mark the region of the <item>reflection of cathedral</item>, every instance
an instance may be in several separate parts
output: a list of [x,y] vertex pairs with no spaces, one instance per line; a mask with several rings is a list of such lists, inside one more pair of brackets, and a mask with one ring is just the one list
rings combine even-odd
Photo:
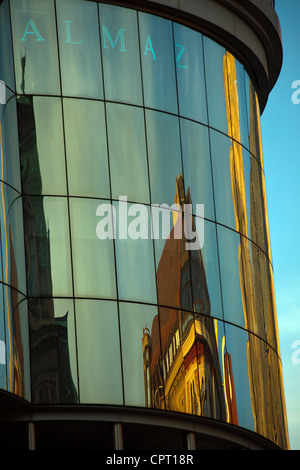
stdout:
[[[174,219],[174,226],[165,244],[157,272],[157,280],[159,305],[159,314],[154,319],[151,332],[145,327],[143,337],[143,345],[146,406],[193,414],[228,421],[237,424],[237,418],[234,387],[230,365],[230,357],[226,352],[225,363],[225,385],[222,381],[218,343],[217,323],[210,315],[211,309],[204,264],[201,250],[186,250],[186,240],[183,231],[181,239],[175,239],[174,234],[177,224],[183,224],[180,216]],[[184,193],[183,177],[177,179],[177,192],[175,200],[184,210],[184,204],[191,204],[190,192]],[[224,393],[223,386],[232,393]],[[224,401],[227,396],[229,401]]]
[[[32,97],[22,96],[17,101],[19,129],[21,165],[22,177],[22,190],[25,195],[23,201],[23,210],[25,237],[26,265],[27,284],[29,297],[44,296],[29,301],[29,314],[32,391],[32,403],[73,403],[77,401],[77,396],[71,375],[69,358],[67,320],[68,312],[61,312],[60,318],[55,318],[53,299],[47,297],[52,297],[52,284],[50,246],[50,237],[45,218],[42,191],[42,184],[39,165],[34,113]],[[26,195],[33,195],[27,198]]]

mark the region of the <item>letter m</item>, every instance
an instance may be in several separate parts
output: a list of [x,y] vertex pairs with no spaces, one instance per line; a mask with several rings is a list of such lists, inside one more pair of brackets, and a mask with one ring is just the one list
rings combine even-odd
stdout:
[[115,48],[118,41],[120,38],[120,47],[119,51],[122,52],[128,52],[125,48],[125,39],[124,34],[126,30],[124,29],[120,29],[114,42],[106,26],[104,24],[103,27],[103,32],[104,48],[108,48],[107,43],[107,38],[113,50]]

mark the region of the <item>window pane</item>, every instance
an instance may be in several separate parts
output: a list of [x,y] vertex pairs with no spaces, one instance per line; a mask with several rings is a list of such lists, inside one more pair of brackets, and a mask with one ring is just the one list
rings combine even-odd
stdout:
[[241,136],[240,141],[242,145],[249,149],[249,137],[247,109],[247,105],[245,83],[245,73],[244,68],[235,58],[236,82],[237,91],[238,105],[239,120],[240,136]]
[[[14,287],[20,292],[26,294],[26,280],[25,257],[23,222],[22,199],[19,197],[10,205],[9,210],[3,217],[7,218],[5,225],[1,231],[2,247],[5,242],[6,250],[1,252],[5,254],[3,261],[3,268],[5,273],[5,282],[12,285]],[[8,280],[6,277],[9,276]]]
[[[154,256],[153,255],[153,241],[150,235],[151,221],[148,207],[140,204],[132,205],[125,202],[114,203],[116,218],[116,257],[119,298],[123,300],[139,301],[153,303],[157,302],[155,283]],[[128,214],[127,221],[125,215]]]
[[201,34],[184,26],[174,23],[174,30],[176,62],[177,81],[178,85],[179,103],[179,111],[180,115],[203,123],[207,123],[207,111],[206,94],[204,72],[202,37]]
[[174,202],[177,192],[177,179],[182,175],[181,152],[180,144],[179,123],[178,118],[170,115],[154,111],[146,110],[147,135],[149,162],[151,197],[152,204],[168,204],[170,207]]
[[57,11],[60,59],[62,82],[62,91],[63,95],[76,96],[81,96],[95,98],[103,98],[103,92],[100,49],[99,29],[97,5],[93,2],[74,0],[60,0],[56,2]]
[[[9,0],[1,1],[0,12],[0,64],[1,76],[0,80],[4,82],[11,90],[15,90],[14,69],[13,64],[13,60],[12,43],[10,21],[9,4]],[[5,91],[8,93],[8,89]]]
[[209,125],[214,128],[220,130],[226,134],[228,133],[228,125],[226,104],[224,87],[225,85],[225,80],[224,59],[226,53],[225,49],[212,40],[206,37],[203,37],[204,52],[206,79]]
[[154,407],[155,393],[152,388],[153,378],[151,375],[159,362],[160,352],[160,347],[159,336],[151,337],[152,328],[153,322],[157,321],[157,308],[152,306],[137,304],[133,304],[121,302],[119,305],[120,313],[122,355],[125,395],[125,405],[132,406]]
[[204,211],[205,217],[211,220],[215,220],[211,167],[210,150],[209,146],[208,131],[206,127],[184,119],[181,119],[180,123],[181,127],[182,150],[183,160],[183,168],[185,188],[190,190],[190,194],[193,206],[193,214],[197,214],[197,204],[204,204]]
[[34,97],[19,97],[18,102],[19,138],[20,154],[22,174],[22,187],[25,194],[41,194],[66,195],[66,177],[63,132],[61,102],[60,98]]
[[220,226],[217,227],[219,249],[222,291],[224,310],[224,320],[230,322],[245,328],[251,328],[251,320],[254,316],[255,312],[253,284],[253,275],[250,254],[250,241],[231,230]]
[[59,70],[58,63],[57,40],[56,26],[54,8],[54,2],[50,2],[46,0],[11,0],[11,11],[14,51],[16,82],[17,92],[22,93],[31,94],[35,93],[60,94]]
[[120,349],[117,304],[116,302],[84,300],[77,300],[75,304],[76,313],[78,359],[80,394],[80,403],[111,404],[123,404]]
[[72,291],[70,247],[69,234],[69,226],[67,204],[67,200],[63,198],[47,197],[29,197],[24,199],[23,203],[25,239],[26,257],[27,281],[28,296],[72,296]]
[[234,182],[231,163],[233,158],[232,149],[232,141],[221,133],[210,130],[211,140],[211,150],[215,198],[216,214],[216,221],[236,230],[235,208],[233,201]]
[[175,61],[172,25],[171,21],[152,15],[145,13],[139,13],[140,39],[140,45],[142,61],[142,65],[144,92],[144,102],[146,107],[159,109],[177,114],[178,112],[175,71]]
[[[253,416],[253,401],[257,395],[254,391],[252,385],[260,383],[262,379],[254,378],[255,371],[262,374],[261,363],[258,357],[253,370],[251,364],[254,358],[251,350],[250,343],[252,335],[243,330],[232,325],[226,324],[225,327],[226,342],[225,351],[227,370],[229,369],[230,388],[226,386],[227,401],[231,406],[231,411],[236,410],[236,415],[235,419],[239,421],[235,423],[254,432],[255,427]],[[264,390],[260,388],[257,392],[260,394]],[[233,421],[232,413],[228,417]],[[261,416],[257,416],[258,422]],[[251,381],[248,380],[251,376]]]
[[135,10],[118,7],[118,6],[99,4],[100,17],[101,37],[104,76],[105,94],[106,100],[118,101],[142,105],[141,71],[138,39],[137,14]]
[[251,240],[255,242],[265,253],[269,258],[272,262],[272,257],[269,234],[267,208],[265,188],[265,177],[260,165],[254,157],[251,157],[250,183],[251,185],[251,227],[250,225]]
[[96,228],[98,220],[96,214],[98,206],[106,203],[105,201],[84,199],[72,199],[70,201],[71,232],[72,238],[74,281],[75,296],[81,296],[111,298],[116,297],[115,274],[115,268],[113,246],[113,242],[111,238],[103,239],[97,238],[96,232]]
[[73,301],[68,299],[32,299],[28,300],[29,310],[30,344],[31,360],[32,402],[35,404],[49,403],[54,404],[70,404],[78,402],[75,330]]
[[113,199],[119,199],[119,196],[126,196],[129,201],[149,202],[149,188],[147,162],[145,137],[144,114],[142,109],[134,107],[107,103],[107,115],[109,150],[109,156],[112,186],[112,195]]
[[[205,221],[204,224],[204,242],[200,251],[191,251],[192,255],[197,255],[196,264],[194,260],[192,273],[193,279],[193,287],[195,310],[199,313],[206,313],[216,318],[223,319],[223,311],[221,297],[221,288],[219,270],[219,264],[217,244],[217,237],[215,224]],[[196,301],[197,299],[201,307],[203,305],[201,311],[197,307]],[[198,229],[196,225],[196,229],[198,233]],[[201,235],[197,237],[200,239]],[[208,305],[209,307],[203,308]]]
[[106,132],[104,114],[104,103],[90,100],[64,99],[63,103],[66,147],[68,178],[68,183],[69,195],[75,196],[110,197],[110,188],[108,168]]
[[19,141],[17,115],[17,102],[15,98],[11,98],[6,105],[2,116],[1,129],[3,156],[3,165],[1,171],[1,179],[9,184],[17,190],[21,192],[20,162],[19,153]]

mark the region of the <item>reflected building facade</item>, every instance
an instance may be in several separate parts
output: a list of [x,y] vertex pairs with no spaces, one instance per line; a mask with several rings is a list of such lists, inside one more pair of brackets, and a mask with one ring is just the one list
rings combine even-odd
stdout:
[[[1,104],[1,200],[0,223],[1,258],[0,375],[0,434],[7,448],[54,449],[135,449],[148,450],[289,449],[273,279],[260,126],[260,116],[280,72],[282,53],[279,24],[273,5],[267,0],[259,8],[253,0],[225,2],[165,1],[4,0],[0,2],[0,68],[6,88],[6,103]],[[98,226],[105,226],[105,236],[99,237]],[[163,233],[160,220],[168,221],[167,230]],[[185,220],[191,221],[191,232],[186,232]],[[197,212],[198,205],[204,206],[204,213]]]

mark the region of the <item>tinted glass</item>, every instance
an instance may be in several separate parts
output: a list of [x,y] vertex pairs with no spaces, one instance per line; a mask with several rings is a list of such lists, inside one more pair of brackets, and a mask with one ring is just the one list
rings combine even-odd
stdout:
[[12,38],[10,24],[9,0],[4,0],[6,1],[1,2],[0,11],[0,57],[1,75],[1,79],[10,89],[15,90],[15,85],[13,63]]
[[157,308],[152,306],[122,302],[119,304],[122,352],[122,360],[124,380],[125,400],[125,405],[130,406],[156,407],[153,401],[154,397],[151,388],[151,372],[155,366],[155,362],[159,360],[160,353],[159,340],[159,336],[151,337],[151,333],[154,323],[157,322]]
[[144,120],[144,113],[142,109],[134,107],[107,103],[107,116],[109,156],[111,176],[112,192],[113,199],[119,199],[119,196],[126,196],[129,201],[149,202],[149,189]]
[[76,355],[75,333],[74,312],[73,301],[69,299],[52,299],[40,298],[29,300],[28,304],[29,314],[29,323],[31,346],[30,350],[31,359],[32,400],[34,404],[50,403],[54,404],[59,403],[68,404],[77,403],[78,397]]
[[41,194],[66,195],[66,177],[63,133],[61,100],[58,98],[50,98],[39,96],[37,97],[20,97],[17,104],[18,108],[20,153],[22,176],[22,186],[24,194]]
[[85,300],[78,300],[75,302],[76,314],[77,336],[79,381],[80,403],[123,404],[123,396],[121,372],[121,364],[119,334],[118,315],[116,302]]
[[80,1],[60,0],[56,2],[59,45],[62,85],[62,91],[63,95],[88,97],[97,98],[102,98],[103,94],[99,31],[97,6],[94,2]]
[[159,109],[177,114],[178,110],[175,73],[175,62],[173,36],[172,25],[171,21],[145,13],[139,13],[140,43],[144,93],[144,103],[146,107]]
[[[26,294],[26,277],[25,260],[24,237],[23,230],[19,230],[23,225],[23,220],[22,199],[18,198],[13,201],[8,210],[7,213],[3,214],[3,222],[6,218],[5,224],[1,228],[2,247],[6,250],[2,251],[3,255],[3,270],[5,282],[11,285],[24,294]],[[2,206],[2,210],[6,210]]]
[[20,165],[19,152],[18,130],[17,111],[16,98],[11,98],[8,102],[3,110],[3,113],[1,117],[1,135],[2,153],[1,158],[3,163],[1,167],[1,180],[6,182],[15,188],[16,190],[21,191]]
[[70,203],[71,230],[73,255],[74,287],[76,296],[100,297],[107,298],[114,298],[116,294],[114,260],[113,243],[112,239],[98,239],[96,233],[96,227],[99,219],[96,215],[98,206],[105,203],[104,201],[89,199],[79,199],[71,198]]
[[234,190],[234,185],[233,174],[231,171],[231,162],[233,159],[232,146],[232,142],[229,138],[218,132],[210,130],[211,144],[211,153],[213,174],[216,216],[216,221],[235,229],[236,228],[235,212],[235,208],[233,200]]
[[241,237],[235,232],[221,226],[217,227],[221,275],[222,291],[224,310],[224,317],[225,321],[231,322],[240,326],[245,327],[246,320],[245,316],[246,312],[244,311],[242,294],[241,290],[243,285],[243,272],[239,254],[240,252]]
[[142,101],[141,73],[139,47],[138,40],[137,11],[110,5],[99,4],[100,19],[101,37],[104,76],[105,96],[107,100],[119,101],[141,105]]
[[69,195],[74,196],[110,197],[110,187],[108,167],[107,146],[106,131],[104,113],[104,104],[98,101],[70,99],[64,99],[63,104],[65,132],[66,151],[68,175],[68,183]]
[[149,163],[151,198],[152,204],[168,204],[170,207],[174,202],[177,192],[177,180],[182,174],[181,151],[180,143],[179,122],[177,117],[154,111],[146,110],[146,116],[147,136]]
[[13,0],[10,2],[13,36],[16,82],[17,92],[29,94],[33,93],[37,94],[42,93],[54,95],[60,93],[59,70],[58,61],[56,23],[55,21],[54,2],[50,2],[46,0]]
[[151,221],[149,208],[144,205],[132,205],[125,202],[114,203],[116,218],[116,239],[115,243],[116,249],[116,260],[119,298],[123,300],[139,301],[143,302],[156,303],[157,299],[155,285],[155,277],[153,247],[153,241],[150,236]]
[[208,117],[209,125],[214,128],[220,130],[226,134],[228,133],[228,124],[224,83],[224,58],[226,53],[225,49],[207,37],[203,37],[204,54],[206,78],[207,97],[208,107]]
[[209,141],[208,128],[182,118],[180,122],[181,130],[183,164],[183,172],[186,192],[189,189],[193,207],[193,214],[197,215],[197,204],[204,204],[204,211],[205,217],[211,220],[215,220],[215,216],[212,181],[211,165]]
[[67,204],[67,200],[63,198],[53,197],[28,197],[23,199],[23,210],[26,256],[27,284],[28,296],[38,296],[43,295],[48,296],[63,295],[68,296],[72,295],[71,268],[69,228],[69,222]]
[[178,91],[179,111],[180,115],[203,123],[207,123],[207,110],[203,54],[202,35],[184,26],[174,23],[174,37],[175,45],[176,67]]
[[[226,367],[225,372],[227,376],[225,391],[225,395],[229,411],[228,417],[228,421],[254,431],[255,423],[253,413],[253,400],[254,384],[258,385],[257,378],[257,374],[261,374],[261,362],[258,356],[256,357],[257,361],[255,365],[255,352],[253,349],[253,344],[250,346],[251,339],[255,339],[245,331],[227,323],[225,327],[226,342],[224,346],[224,353],[225,359],[224,363]],[[260,387],[259,394],[264,389]],[[258,343],[260,341],[257,337]]]

